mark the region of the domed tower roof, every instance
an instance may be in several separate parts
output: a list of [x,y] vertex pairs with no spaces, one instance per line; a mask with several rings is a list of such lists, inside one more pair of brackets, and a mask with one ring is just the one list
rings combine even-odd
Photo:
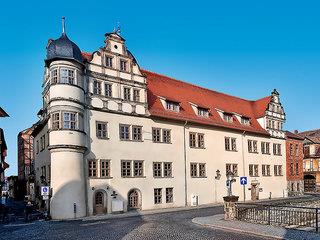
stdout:
[[83,60],[82,56],[81,51],[77,45],[68,38],[65,32],[64,21],[64,17],[63,19],[63,29],[61,37],[55,40],[50,41],[47,47],[47,51],[46,64],[48,64],[52,61],[54,60],[61,59],[73,60],[83,64]]

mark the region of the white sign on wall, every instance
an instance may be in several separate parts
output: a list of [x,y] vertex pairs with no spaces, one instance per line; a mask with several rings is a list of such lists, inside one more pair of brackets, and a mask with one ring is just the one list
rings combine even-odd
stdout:
[[49,186],[42,186],[41,189],[41,195],[44,196],[49,196],[50,189]]

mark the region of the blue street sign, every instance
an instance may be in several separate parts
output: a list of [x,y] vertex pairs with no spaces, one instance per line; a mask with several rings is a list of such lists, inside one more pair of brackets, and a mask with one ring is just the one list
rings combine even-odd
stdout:
[[49,186],[42,186],[41,189],[41,195],[44,196],[49,196],[49,192],[50,190]]
[[240,184],[243,185],[247,185],[247,177],[243,176],[244,177],[240,177]]

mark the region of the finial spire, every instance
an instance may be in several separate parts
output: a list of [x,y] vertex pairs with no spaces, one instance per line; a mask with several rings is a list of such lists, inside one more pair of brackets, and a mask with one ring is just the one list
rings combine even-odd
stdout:
[[63,15],[62,20],[62,34],[65,35],[66,34],[65,31],[65,18]]
[[121,32],[120,22],[118,20],[117,24],[117,28],[116,32],[119,36]]

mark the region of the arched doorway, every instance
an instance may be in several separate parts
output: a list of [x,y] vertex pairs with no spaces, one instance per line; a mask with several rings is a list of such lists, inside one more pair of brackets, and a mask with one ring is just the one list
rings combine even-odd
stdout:
[[316,180],[315,176],[311,175],[305,175],[304,178],[304,191],[307,192],[315,192],[316,190]]
[[133,189],[128,192],[128,210],[140,209],[141,207],[141,192],[137,189]]
[[96,193],[95,191],[93,202],[94,200],[93,205],[94,205],[93,208],[94,214],[105,214],[106,212],[106,195],[105,193],[101,191],[97,191]]

